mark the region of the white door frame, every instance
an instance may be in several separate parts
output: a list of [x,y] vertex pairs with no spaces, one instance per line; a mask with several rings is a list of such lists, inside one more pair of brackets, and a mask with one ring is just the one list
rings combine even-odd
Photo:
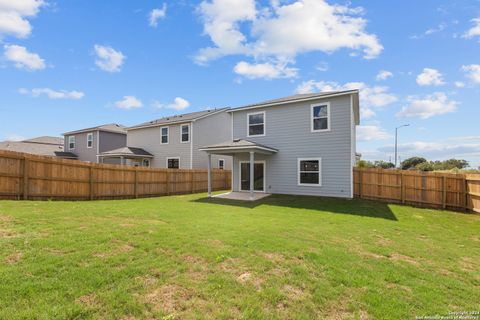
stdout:
[[[260,190],[254,190],[254,192],[261,193],[265,193],[266,187],[266,161],[264,160],[255,160],[254,163],[262,163],[263,165],[263,190],[259,191]],[[238,176],[239,184],[239,188],[238,190],[242,192],[248,192],[251,190],[243,190],[241,184],[241,167],[242,163],[250,163],[250,161],[239,161],[239,171]]]

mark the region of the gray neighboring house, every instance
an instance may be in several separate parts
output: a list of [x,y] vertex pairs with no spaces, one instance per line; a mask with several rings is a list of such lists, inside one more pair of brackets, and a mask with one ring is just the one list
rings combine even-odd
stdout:
[[301,94],[250,105],[229,110],[233,131],[231,139],[221,143],[205,145],[200,149],[210,156],[233,156],[232,190],[236,192],[249,192],[251,201],[259,196],[255,193],[268,193],[327,196],[353,198],[353,168],[356,158],[356,127],[359,123],[359,97],[358,90],[310,94]]
[[[103,152],[124,147],[126,146],[126,135],[125,126],[117,124],[107,124],[63,133],[64,139],[64,150],[72,153],[76,155],[78,160],[92,162],[99,162],[99,155]],[[116,158],[111,158],[105,159],[105,163],[118,164],[120,163],[120,159]]]
[[64,152],[64,139],[60,137],[45,136],[19,141],[6,141],[0,142],[0,150],[3,150],[19,152],[31,154],[56,157],[68,159],[76,159],[75,154],[68,152]]
[[[209,144],[219,143],[231,138],[232,133],[231,120],[231,116],[227,112],[228,108],[221,108],[189,113],[158,119],[127,128],[127,146],[139,149],[152,155],[150,159],[150,165],[153,167],[191,169],[207,167],[208,158],[206,153],[199,151],[199,147]],[[227,169],[231,169],[231,156],[212,156],[211,163],[214,168]]]

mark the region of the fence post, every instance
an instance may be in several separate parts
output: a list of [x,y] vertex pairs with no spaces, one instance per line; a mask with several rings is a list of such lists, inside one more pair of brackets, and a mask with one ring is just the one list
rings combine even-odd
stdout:
[[359,186],[359,197],[362,198],[363,196],[363,169],[360,169],[356,172],[358,172]]
[[447,189],[447,185],[446,180],[447,182],[447,178],[444,174],[443,176],[442,189],[442,206],[444,210],[446,207],[446,203]]
[[169,169],[166,169],[166,194],[169,195],[170,195],[170,174]]
[[192,170],[190,170],[190,194],[193,194],[194,192],[194,171]]
[[24,156],[23,177],[23,200],[28,200],[29,186],[29,171],[28,173],[29,165],[28,157]]
[[468,176],[464,176],[464,186],[465,204],[465,211],[469,211],[469,205],[468,201],[469,195],[468,189],[469,183],[467,177]]
[[405,204],[406,192],[406,186],[405,184],[403,170],[402,170],[400,174],[401,174],[401,190],[402,188],[401,194],[402,194],[401,198],[402,204]]
[[134,198],[138,198],[138,167],[134,167]]
[[94,188],[93,171],[93,166],[90,166],[89,169],[89,199],[92,200],[94,199]]

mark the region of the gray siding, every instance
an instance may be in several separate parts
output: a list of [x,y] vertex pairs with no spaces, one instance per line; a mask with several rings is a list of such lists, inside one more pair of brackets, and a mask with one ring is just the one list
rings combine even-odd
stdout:
[[[232,130],[231,127],[231,115],[225,112],[221,112],[198,120],[193,123],[193,168],[207,168],[208,157],[206,152],[197,150],[200,148],[209,145],[220,143],[227,141],[231,141]],[[225,159],[225,169],[229,171],[232,167],[232,157],[224,156],[212,155],[212,168],[218,168],[218,159]]]
[[[306,102],[294,103],[263,108],[239,111],[233,113],[234,138],[244,139],[259,143],[280,150],[277,154],[269,156],[256,155],[256,160],[266,160],[266,192],[273,193],[343,197],[352,197],[352,155],[355,151],[352,142],[352,111],[350,95]],[[298,158],[322,158],[321,172],[322,186],[298,186],[297,181],[297,174]],[[310,118],[311,104],[330,101],[330,110],[331,130],[327,132],[311,132]],[[247,113],[265,111],[265,136],[259,137],[247,137]],[[248,154],[234,156],[233,190],[238,191],[239,187],[239,161],[248,159]]]
[[127,134],[127,146],[132,147],[142,148],[154,155],[151,164],[152,167],[166,168],[166,159],[172,157],[180,157],[180,168],[186,169],[190,168],[191,140],[187,143],[181,143],[180,136],[180,124],[173,124],[168,126],[169,128],[169,140],[168,144],[160,144],[160,127],[152,127],[133,130],[129,130]]
[[[71,135],[66,135],[64,143],[65,143],[64,148],[65,151],[69,151],[74,153],[78,156],[78,160],[85,161],[93,162],[97,162],[97,153],[98,135],[98,131],[92,131],[94,137],[93,146],[92,148],[87,148],[87,136],[88,132],[79,133]],[[75,149],[69,149],[69,145],[68,141],[70,136],[75,136]]]
[[100,132],[100,138],[99,153],[103,152],[125,147],[127,141],[126,134],[120,134],[111,132],[101,131]]

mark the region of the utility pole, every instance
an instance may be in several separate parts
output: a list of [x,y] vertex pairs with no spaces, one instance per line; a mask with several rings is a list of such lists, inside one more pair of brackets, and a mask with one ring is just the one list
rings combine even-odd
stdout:
[[398,137],[398,129],[401,129],[399,128],[410,126],[410,124],[405,124],[395,128],[395,168],[397,168],[397,158],[398,160],[397,151],[397,147],[398,143],[397,145]]

